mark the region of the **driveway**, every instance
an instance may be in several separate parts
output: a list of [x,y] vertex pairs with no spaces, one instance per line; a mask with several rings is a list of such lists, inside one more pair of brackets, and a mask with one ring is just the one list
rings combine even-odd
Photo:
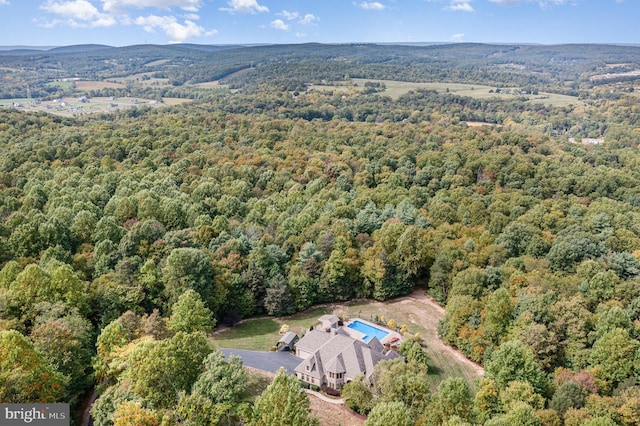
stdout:
[[282,366],[288,374],[294,374],[294,368],[301,363],[303,359],[296,357],[289,352],[275,351],[277,352],[269,352],[222,348],[219,350],[227,356],[234,355],[241,357],[244,365],[261,370],[273,373],[277,373]]

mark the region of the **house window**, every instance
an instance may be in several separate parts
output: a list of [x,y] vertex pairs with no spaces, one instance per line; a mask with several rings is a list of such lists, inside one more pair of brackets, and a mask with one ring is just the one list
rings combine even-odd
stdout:
[[337,377],[338,379],[342,379],[343,377],[343,373],[337,373]]
[[329,372],[329,376],[330,378],[334,378],[334,373],[333,372]]
[[309,367],[307,364],[306,369],[306,371],[309,371]]

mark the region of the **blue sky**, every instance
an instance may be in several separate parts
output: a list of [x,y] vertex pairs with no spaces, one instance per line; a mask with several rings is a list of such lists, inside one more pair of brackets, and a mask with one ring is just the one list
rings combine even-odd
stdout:
[[640,44],[640,32],[637,28],[640,15],[640,0],[325,0],[0,0],[0,45],[58,46],[75,44],[96,43],[117,46],[146,43],[163,44],[178,42],[209,44],[256,43],[353,42],[450,42],[454,41],[520,43],[627,43]]

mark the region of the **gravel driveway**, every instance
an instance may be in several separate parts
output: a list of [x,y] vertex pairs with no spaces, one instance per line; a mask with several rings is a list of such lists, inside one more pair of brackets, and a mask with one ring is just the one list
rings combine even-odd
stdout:
[[242,358],[244,365],[268,372],[275,373],[282,367],[290,374],[294,374],[295,367],[301,363],[303,359],[296,357],[289,352],[275,351],[277,352],[269,352],[222,348],[220,350],[227,357],[230,355],[235,355]]

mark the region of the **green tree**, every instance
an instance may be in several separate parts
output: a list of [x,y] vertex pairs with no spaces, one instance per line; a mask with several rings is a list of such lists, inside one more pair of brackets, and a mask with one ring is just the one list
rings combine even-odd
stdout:
[[241,358],[232,355],[227,362],[223,353],[219,351],[214,351],[208,355],[203,362],[204,366],[204,371],[193,385],[193,393],[207,398],[214,403],[233,402],[239,402],[244,394],[244,387],[247,377],[247,373],[243,366]]
[[128,384],[122,383],[116,383],[100,393],[99,397],[94,403],[90,412],[95,426],[113,426],[113,417],[117,408],[122,402],[129,401],[140,401],[140,398],[130,391]]
[[129,343],[129,337],[123,325],[119,321],[115,320],[103,328],[97,339],[96,345],[97,353],[92,362],[95,373],[96,379],[103,381],[109,378],[109,368],[110,364],[113,359],[115,351]]
[[203,300],[208,301],[213,296],[214,282],[214,272],[210,258],[204,251],[193,248],[178,248],[173,250],[167,258],[166,265],[162,270],[165,283],[166,293],[171,303],[175,302],[186,291],[190,289],[194,290],[201,295]]
[[390,425],[405,426],[410,426],[414,424],[413,416],[410,415],[411,411],[400,401],[392,401],[390,402],[383,402],[376,404],[369,415],[365,424],[367,426],[386,426]]
[[535,409],[543,409],[545,404],[545,399],[543,396],[536,393],[533,388],[528,382],[518,381],[512,381],[505,389],[500,392],[500,397],[505,411],[509,411],[519,403],[525,403]]
[[586,398],[588,394],[584,388],[573,382],[566,382],[559,386],[556,390],[550,402],[549,406],[562,415],[570,408],[581,409],[586,403]]
[[484,378],[479,382],[479,388],[474,398],[473,404],[473,408],[476,418],[480,423],[484,423],[491,418],[502,412],[502,404],[499,397],[499,391],[494,381],[490,379]]
[[318,421],[310,417],[310,404],[308,396],[301,389],[296,378],[288,375],[281,369],[276,375],[272,382],[263,393],[259,396],[254,405],[249,417],[245,421],[248,426],[272,426],[289,425],[293,426],[316,425]]
[[486,377],[495,381],[499,389],[504,389],[508,386],[510,382],[517,380],[527,382],[532,386],[536,393],[544,395],[548,387],[547,380],[540,366],[536,361],[531,351],[518,341],[510,341],[501,345],[491,356],[485,366]]
[[487,299],[484,309],[484,320],[483,324],[485,337],[495,345],[498,345],[508,331],[512,321],[512,315],[514,307],[511,297],[507,289],[502,287],[491,294]]
[[373,376],[373,393],[376,399],[376,403],[381,402],[387,402],[400,401],[414,413],[421,413],[429,402],[430,398],[429,382],[427,374],[427,367],[414,363],[406,363],[401,359],[382,361],[375,365]]
[[113,423],[113,426],[129,426],[133,425],[140,426],[161,426],[162,418],[157,411],[144,408],[141,403],[137,402],[124,401],[118,405],[112,419]]
[[212,312],[204,305],[200,296],[196,291],[189,289],[181,295],[171,309],[172,313],[167,324],[168,328],[175,331],[180,331],[190,333],[198,331],[207,332],[211,330],[215,325],[215,320],[212,316]]
[[131,382],[131,390],[148,402],[151,407],[162,408],[169,408],[174,406],[180,391],[189,391],[203,370],[202,362],[212,350],[209,342],[203,333],[190,333],[178,332],[170,339],[159,341],[143,341],[134,348],[129,358],[129,365],[123,376]]
[[343,386],[341,390],[341,395],[348,407],[357,412],[364,415],[368,414],[374,405],[373,396],[371,392],[371,385],[363,373],[354,376],[353,380]]
[[291,314],[295,312],[295,303],[293,294],[287,282],[282,275],[278,274],[269,280],[269,285],[266,290],[266,294],[264,302],[266,311],[270,315],[279,316]]
[[[542,426],[541,422],[534,409],[526,403],[521,402],[515,404],[502,416],[501,416],[506,425],[538,426]],[[493,426],[492,420],[484,424]]]
[[35,346],[48,361],[50,365],[70,379],[67,389],[67,400],[75,399],[78,395],[89,383],[87,373],[91,365],[91,355],[92,331],[90,323],[76,312],[57,318],[36,318],[36,324],[29,335]]
[[602,391],[609,392],[613,390],[618,384],[623,382],[628,378],[640,371],[638,364],[638,359],[640,344],[637,340],[629,336],[629,332],[625,329],[616,328],[606,333],[595,342],[591,351],[589,360],[591,365],[595,370],[596,377],[601,380],[604,384]]
[[463,378],[446,378],[439,386],[437,395],[434,399],[432,406],[442,412],[442,419],[445,421],[452,417],[457,416],[465,421],[473,421],[472,408],[472,399],[471,392],[467,383]]
[[28,339],[15,330],[8,331],[0,331],[0,401],[7,403],[43,402],[57,402],[65,395],[65,388],[68,380],[59,372],[54,369]]

